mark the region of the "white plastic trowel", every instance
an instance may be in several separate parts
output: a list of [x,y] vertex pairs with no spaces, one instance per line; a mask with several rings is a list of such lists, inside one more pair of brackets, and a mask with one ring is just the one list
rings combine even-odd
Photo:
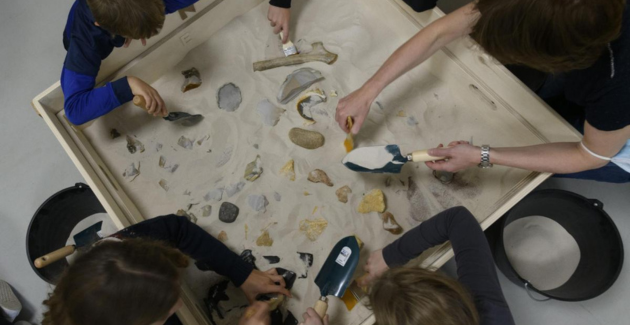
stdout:
[[385,146],[378,146],[357,148],[346,155],[342,161],[345,166],[351,170],[358,172],[379,173],[400,173],[405,163],[410,162],[423,162],[441,160],[445,157],[435,157],[428,154],[428,150],[421,150],[413,152],[403,156],[398,145],[387,145]]

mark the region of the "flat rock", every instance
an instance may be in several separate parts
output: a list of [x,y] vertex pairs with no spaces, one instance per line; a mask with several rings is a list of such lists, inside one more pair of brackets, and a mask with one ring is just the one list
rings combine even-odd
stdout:
[[232,83],[229,83],[222,86],[219,90],[217,96],[217,100],[219,108],[229,112],[233,112],[238,109],[242,101],[241,91],[237,86]]
[[347,203],[348,201],[348,195],[352,193],[352,191],[349,186],[346,185],[338,189],[337,188],[336,194],[338,198],[339,201],[343,203]]
[[280,175],[285,177],[292,181],[295,181],[296,175],[294,169],[294,161],[295,160],[291,159],[283,166],[279,172]]
[[302,92],[315,83],[325,79],[320,72],[311,68],[302,68],[292,72],[286,79],[282,85],[277,96],[277,100],[282,104],[286,104],[297,96]]
[[259,178],[263,171],[261,159],[259,155],[257,155],[256,159],[248,164],[246,167],[245,173],[244,174],[244,178],[248,181],[252,182]]
[[207,201],[212,201],[210,200],[217,201],[217,202],[222,200],[224,188],[222,187],[220,187],[213,190],[212,190],[205,195],[204,198]]
[[202,209],[202,216],[205,217],[209,217],[211,214],[212,210],[212,206],[210,205],[205,205]]
[[381,212],[380,213],[384,212],[386,207],[385,200],[383,192],[379,189],[374,189],[364,196],[357,209],[359,213]]
[[221,206],[220,205],[219,216],[219,220],[226,223],[232,223],[235,221],[239,214],[239,208],[235,205],[231,203],[227,202],[223,202]]
[[281,116],[285,110],[277,107],[268,100],[264,99],[258,103],[257,107],[257,111],[260,116],[263,123],[269,126],[275,126],[278,122]]
[[135,163],[133,163],[128,167],[127,167],[123,173],[123,177],[131,182],[135,180],[140,174],[140,162],[137,162],[137,168]]
[[403,229],[397,222],[394,217],[392,213],[388,212],[386,212],[381,215],[381,217],[383,221],[383,228],[387,231],[395,235],[397,235],[402,234],[403,230]]
[[315,183],[323,183],[328,186],[331,187],[334,185],[328,176],[325,172],[319,169],[314,169],[316,170],[311,171],[308,176],[308,181]]
[[324,136],[320,133],[315,131],[311,131],[299,128],[294,128],[290,130],[289,135],[290,140],[295,144],[303,148],[312,150],[319,148],[323,146],[325,142]]
[[274,241],[273,240],[270,236],[268,231],[266,230],[257,238],[256,243],[257,246],[265,246],[269,247],[272,246]]
[[226,242],[228,240],[228,236],[226,232],[225,231],[221,231],[217,237],[217,239],[221,241],[222,242]]
[[225,188],[225,192],[228,198],[232,197],[243,189],[245,185],[245,182],[242,181],[228,186]]
[[249,195],[248,198],[248,205],[255,211],[264,211],[266,207],[269,203],[264,195]]
[[311,241],[316,241],[319,236],[321,235],[328,225],[328,221],[322,217],[312,220],[306,219],[301,221],[299,228],[302,233]]

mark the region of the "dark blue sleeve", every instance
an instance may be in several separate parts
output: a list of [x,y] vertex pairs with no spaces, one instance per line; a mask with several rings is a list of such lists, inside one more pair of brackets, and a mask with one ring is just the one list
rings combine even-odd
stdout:
[[109,83],[102,87],[94,88],[95,84],[95,77],[78,73],[68,69],[64,68],[62,72],[61,81],[61,85],[64,95],[64,109],[67,117],[70,122],[76,125],[82,124],[106,114],[122,104],[131,100],[133,96],[126,77],[120,79]]
[[497,276],[491,251],[486,238],[478,222],[472,214],[464,207],[455,207],[442,212],[413,229],[394,242],[383,249],[383,256],[387,265],[391,267],[405,264],[410,260],[418,256],[427,249],[450,240],[455,256],[457,266],[458,280],[469,289],[473,296],[483,324],[496,324],[509,325],[514,323],[511,313],[503,295]]
[[197,2],[199,0],[164,0],[165,10],[165,14],[170,14],[176,11],[187,7]]
[[291,6],[291,0],[270,0],[269,3],[273,6],[283,8],[290,8]]
[[436,6],[437,2],[437,0],[404,0],[404,2],[410,6],[414,11],[419,12],[425,11],[431,9],[432,9]]
[[122,230],[113,236],[120,238],[148,238],[167,242],[195,260],[200,268],[212,270],[221,275],[228,277],[237,287],[241,286],[253,271],[253,266],[244,261],[221,242],[195,224],[191,223],[187,218],[174,215],[167,215],[146,220]]

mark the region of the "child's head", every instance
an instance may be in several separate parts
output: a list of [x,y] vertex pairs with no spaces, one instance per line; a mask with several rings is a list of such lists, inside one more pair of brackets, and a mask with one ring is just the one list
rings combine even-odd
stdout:
[[144,240],[131,239],[120,242],[105,241],[96,246],[75,261],[64,273],[54,291],[44,303],[49,309],[44,315],[43,325],[77,325],[81,324],[100,325],[148,325],[165,321],[179,305],[180,275],[179,269],[187,266],[188,260],[182,253],[159,242]]
[[133,39],[148,38],[158,33],[162,27],[165,19],[165,8],[163,0],[87,0],[88,5],[96,22],[101,27],[113,34]]
[[432,272],[421,268],[400,267],[390,269],[373,283],[370,293],[370,305],[373,311],[378,325],[475,325],[479,324],[479,316],[471,296],[465,288],[456,280],[436,272]]
[[586,68],[590,66],[602,55],[608,44],[620,35],[625,0],[477,0],[476,7],[481,15],[471,35],[488,53],[504,64],[522,64],[546,72],[554,73]]

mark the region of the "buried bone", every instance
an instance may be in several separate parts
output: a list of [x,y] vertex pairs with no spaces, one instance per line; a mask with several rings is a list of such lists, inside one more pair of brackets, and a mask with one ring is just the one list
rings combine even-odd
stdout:
[[321,42],[316,42],[311,44],[312,50],[305,53],[301,53],[296,55],[292,55],[285,57],[256,62],[253,65],[254,71],[263,71],[279,67],[297,65],[309,62],[318,61],[323,62],[329,65],[333,64],[337,58],[337,54],[327,51]]
[[292,72],[283,83],[277,96],[277,100],[282,104],[287,104],[291,100],[298,96],[302,92],[315,83],[324,79],[324,78],[319,71],[309,68],[302,68]]
[[311,171],[308,176],[308,181],[315,183],[323,183],[328,186],[331,187],[334,185],[328,176],[325,172],[319,169],[314,169],[316,170]]
[[289,135],[290,140],[295,144],[303,148],[311,150],[319,148],[323,146],[325,142],[324,136],[320,133],[315,131],[311,131],[298,128],[294,128],[290,130]]
[[299,229],[308,239],[312,241],[316,241],[319,236],[321,235],[328,225],[328,221],[321,217],[314,220],[307,219],[300,221]]
[[127,147],[128,151],[132,154],[133,154],[137,152],[143,153],[145,149],[143,143],[138,140],[130,136],[126,136],[127,143]]
[[194,67],[188,70],[182,71],[182,74],[185,78],[184,82],[181,88],[181,91],[185,93],[186,92],[193,89],[198,88],[202,83],[202,82],[199,71],[195,68]]
[[233,112],[237,110],[240,105],[242,101],[241,91],[237,86],[232,83],[229,83],[222,86],[219,90],[217,96],[217,101],[219,108],[228,112]]
[[259,178],[263,171],[261,159],[259,155],[257,155],[256,159],[248,164],[246,167],[245,173],[244,174],[244,178],[248,181],[252,182]]

